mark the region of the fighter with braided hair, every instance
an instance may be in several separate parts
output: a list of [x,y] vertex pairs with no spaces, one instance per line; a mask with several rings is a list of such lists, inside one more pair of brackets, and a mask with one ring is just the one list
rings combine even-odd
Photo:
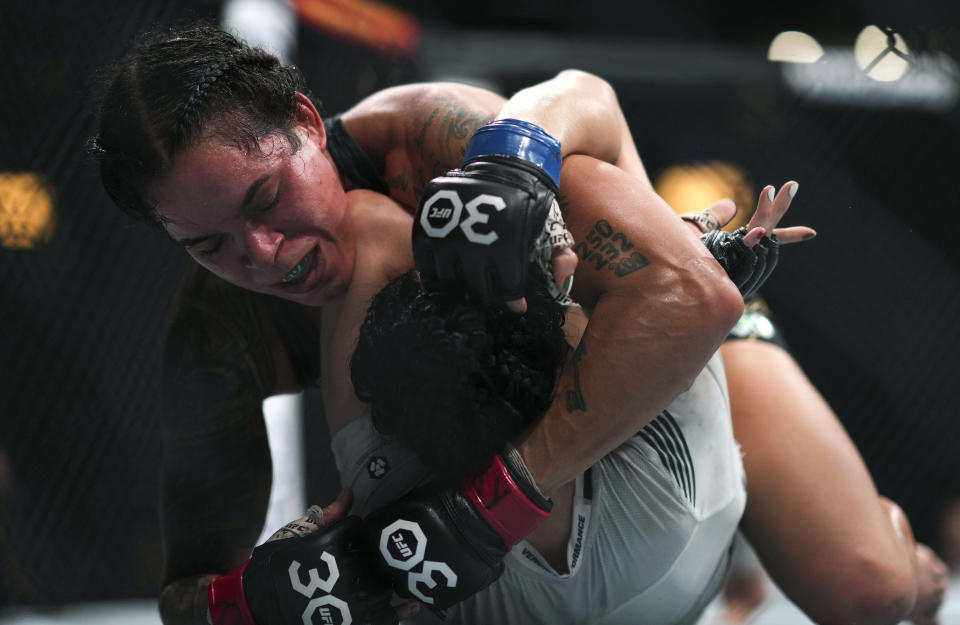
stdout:
[[[594,240],[603,251],[577,269],[572,294],[593,308],[574,367],[565,367],[548,412],[506,456],[492,459],[483,480],[446,498],[475,523],[459,544],[467,550],[522,540],[549,511],[549,496],[653,419],[696,378],[742,310],[741,294],[709,252],[652,190],[611,87],[597,77],[572,70],[506,99],[485,90],[452,83],[405,85],[374,94],[341,115],[323,119],[298,71],[212,27],[199,27],[145,37],[105,75],[94,146],[105,188],[118,205],[162,229],[196,260],[172,312],[165,353],[162,506],[166,566],[160,604],[165,623],[207,621],[249,617],[242,594],[243,567],[263,522],[270,482],[270,460],[261,412],[261,399],[320,381],[337,458],[356,457],[351,446],[365,445],[364,406],[354,395],[347,366],[367,300],[386,280],[408,271],[415,263],[409,237],[419,207],[417,255],[429,274],[429,259],[451,259],[433,270],[441,280],[461,280],[483,291],[488,301],[519,295],[530,241],[552,212],[555,197],[577,241]],[[295,593],[316,611],[331,607],[354,578],[319,569],[330,558],[352,567],[362,552],[323,533],[306,544],[279,540],[254,555],[255,571],[271,570]],[[763,197],[748,248],[770,233],[789,204],[787,188],[771,199]],[[575,258],[562,246],[552,259],[557,288],[569,291]],[[267,593],[257,593],[266,623],[301,618]],[[216,578],[229,597],[208,603],[208,587]],[[476,574],[485,579],[496,572],[496,556]],[[880,559],[898,572],[901,563],[882,549]],[[341,478],[353,485],[355,467],[341,465]],[[382,603],[372,602],[367,618],[383,618]],[[371,489],[357,507],[378,508]],[[825,593],[847,590],[822,577]],[[901,584],[884,591],[901,600]]]

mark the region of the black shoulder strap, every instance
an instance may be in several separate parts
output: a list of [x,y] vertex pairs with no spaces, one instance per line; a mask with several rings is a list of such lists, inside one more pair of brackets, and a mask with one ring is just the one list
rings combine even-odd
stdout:
[[329,152],[340,173],[344,175],[359,188],[371,190],[385,195],[389,195],[389,189],[378,169],[370,157],[353,138],[346,129],[339,114],[326,119],[324,123],[327,134],[327,144]]

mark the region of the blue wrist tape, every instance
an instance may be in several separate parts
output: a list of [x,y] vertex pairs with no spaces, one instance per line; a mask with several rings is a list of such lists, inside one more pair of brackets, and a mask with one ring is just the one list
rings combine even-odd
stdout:
[[558,187],[562,162],[561,144],[537,125],[521,120],[508,118],[497,120],[483,126],[476,131],[467,149],[463,164],[480,157],[494,155],[503,155],[518,158],[529,162],[539,167],[547,173]]

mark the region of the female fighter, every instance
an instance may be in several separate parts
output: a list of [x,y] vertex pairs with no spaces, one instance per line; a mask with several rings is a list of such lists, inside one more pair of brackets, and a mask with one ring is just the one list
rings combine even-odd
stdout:
[[[558,384],[578,400],[570,404],[558,399],[517,450],[530,482],[549,495],[642,427],[691,384],[740,313],[740,295],[698,241],[651,191],[610,88],[594,77],[573,71],[506,101],[492,93],[462,85],[414,85],[380,92],[325,125],[299,76],[267,54],[246,47],[216,29],[200,28],[145,39],[108,75],[95,145],[105,186],[119,205],[159,225],[208,271],[196,271],[182,290],[168,340],[164,418],[163,517],[167,562],[160,608],[166,622],[204,622],[207,618],[206,589],[210,579],[245,560],[261,527],[271,472],[259,404],[263,397],[314,382],[320,367],[329,427],[336,434],[363,411],[347,380],[348,340],[360,319],[341,317],[347,285],[363,277],[356,265],[358,245],[391,251],[409,269],[412,257],[356,226],[357,214],[383,209],[382,196],[358,190],[363,186],[387,192],[402,212],[390,218],[409,220],[425,182],[459,163],[474,130],[495,116],[532,120],[562,142],[562,156],[581,151],[600,158],[563,175],[569,216],[586,207],[582,221],[570,227],[576,237],[587,238],[604,214],[612,236],[633,246],[645,261],[624,276],[594,268],[577,270],[574,295],[597,303],[580,345],[586,345],[576,368],[567,368]],[[897,609],[912,597],[898,586],[884,585],[892,591]],[[889,570],[899,571],[901,561],[873,549]]]

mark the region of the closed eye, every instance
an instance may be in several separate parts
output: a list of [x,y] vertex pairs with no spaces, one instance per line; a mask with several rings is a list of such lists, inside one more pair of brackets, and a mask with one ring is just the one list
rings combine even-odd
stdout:
[[255,214],[262,215],[267,213],[279,204],[281,197],[280,189],[278,188],[277,192],[273,199],[265,206],[255,211]]
[[222,236],[211,237],[211,245],[208,246],[202,249],[197,249],[193,246],[188,246],[187,249],[195,251],[198,254],[205,257],[212,257],[222,248]]

